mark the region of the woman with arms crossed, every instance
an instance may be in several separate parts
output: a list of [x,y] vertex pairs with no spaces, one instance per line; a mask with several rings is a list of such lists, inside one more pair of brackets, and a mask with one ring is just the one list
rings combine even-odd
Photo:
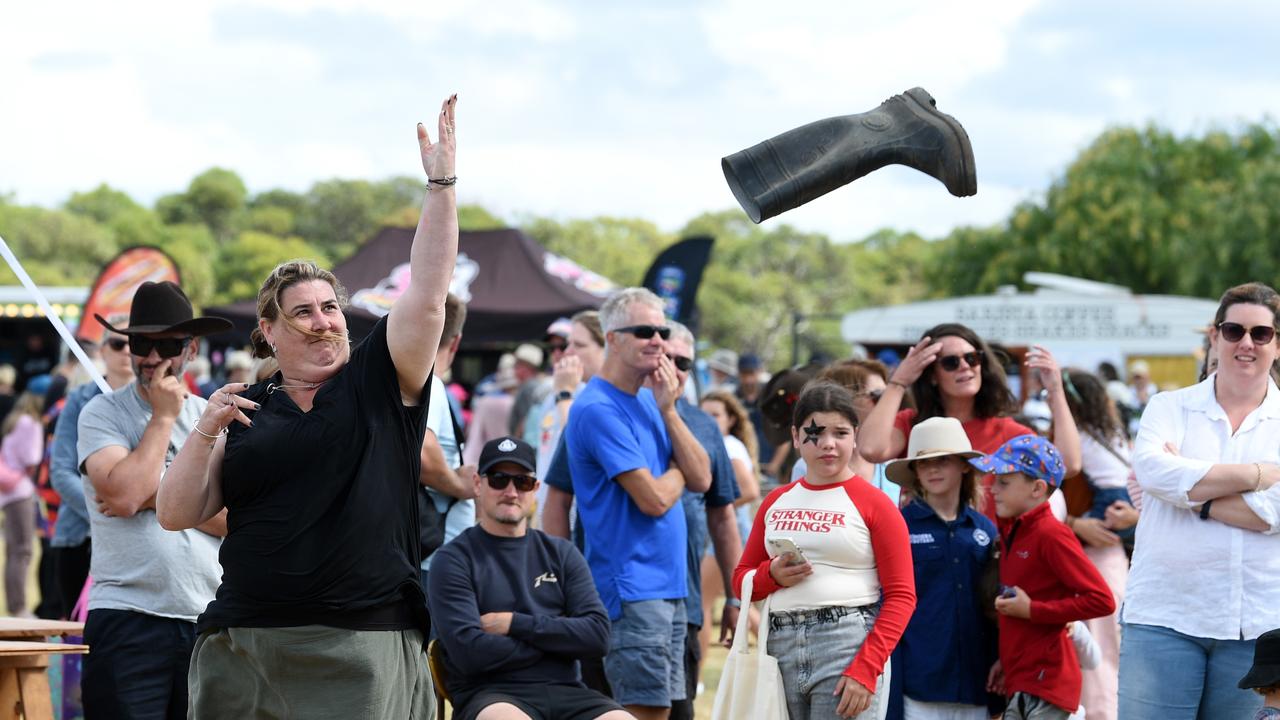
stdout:
[[439,340],[458,237],[454,190],[454,96],[443,102],[435,144],[422,124],[417,125],[420,149],[429,184],[409,257],[413,282],[358,347],[350,348],[342,309],[343,291],[332,274],[306,261],[280,264],[265,281],[258,297],[258,326],[252,337],[256,356],[276,358],[281,371],[260,385],[228,384],[213,394],[196,430],[164,477],[156,500],[160,523],[171,530],[196,526],[226,506],[229,532],[219,554],[225,577],[215,599],[200,618],[189,678],[191,718],[311,717],[428,718],[433,714],[432,688],[423,648],[428,627],[418,569],[417,488],[431,366]]
[[1280,492],[1280,392],[1270,374],[1278,353],[1276,334],[1280,294],[1259,282],[1229,288],[1221,299],[1209,337],[1219,366],[1200,384],[1153,396],[1143,413],[1133,452],[1133,467],[1144,494],[1124,605],[1119,677],[1119,716],[1211,719],[1248,717],[1261,705],[1259,696],[1236,686],[1251,664],[1255,639],[1280,623]]

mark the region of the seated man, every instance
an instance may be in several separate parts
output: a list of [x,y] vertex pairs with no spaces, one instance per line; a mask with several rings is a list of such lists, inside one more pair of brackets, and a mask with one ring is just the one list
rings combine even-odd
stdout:
[[595,718],[618,720],[633,718],[614,701],[585,687],[580,680],[577,658],[600,657],[608,650],[610,626],[584,558],[570,542],[527,528],[538,479],[534,475],[537,454],[529,444],[510,436],[488,441],[480,454],[476,487],[477,524],[434,553],[427,594],[433,627],[445,651],[446,684],[454,702],[454,718],[461,720],[573,720]]

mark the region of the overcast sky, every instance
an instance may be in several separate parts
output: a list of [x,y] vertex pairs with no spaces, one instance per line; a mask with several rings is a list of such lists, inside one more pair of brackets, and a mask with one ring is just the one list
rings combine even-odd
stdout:
[[316,179],[421,175],[413,125],[433,118],[444,95],[459,92],[459,197],[513,220],[530,213],[566,219],[605,215],[645,217],[672,231],[701,211],[737,207],[720,173],[719,158],[808,121],[871,109],[891,95],[919,84],[966,127],[975,150],[979,190],[974,198],[955,199],[937,182],[912,170],[890,167],[776,219],[850,241],[885,226],[939,236],[957,225],[998,222],[1018,202],[1039,194],[1075,154],[1108,125],[1155,122],[1185,134],[1280,116],[1280,2],[1125,2],[1114,0],[874,3],[849,0],[650,0],[646,2],[454,0],[217,0],[77,2],[6,2],[0,10],[0,193],[14,192],[20,202],[52,206],[103,181],[149,203],[213,165],[234,169],[254,193],[279,186],[304,192]]

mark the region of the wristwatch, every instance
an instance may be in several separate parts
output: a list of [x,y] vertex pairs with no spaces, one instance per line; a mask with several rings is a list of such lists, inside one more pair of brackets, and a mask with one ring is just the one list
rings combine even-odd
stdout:
[[1201,520],[1206,520],[1210,519],[1210,507],[1213,501],[1212,499],[1211,499],[1204,502],[1200,509],[1199,516]]
[[566,390],[562,390],[556,393],[555,399],[556,403],[573,399],[573,392]]

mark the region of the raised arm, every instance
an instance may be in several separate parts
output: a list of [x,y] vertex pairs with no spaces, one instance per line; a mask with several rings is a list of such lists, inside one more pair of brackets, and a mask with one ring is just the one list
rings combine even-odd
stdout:
[[1068,406],[1062,379],[1062,372],[1052,354],[1044,347],[1036,345],[1028,355],[1027,366],[1033,371],[1039,371],[1042,382],[1048,393],[1047,403],[1050,407],[1053,426],[1053,434],[1051,440],[1062,456],[1067,477],[1080,472],[1082,465],[1081,443],[1077,426]]
[[672,460],[683,476],[683,486],[694,492],[705,492],[710,489],[712,480],[710,456],[680,416],[675,403],[681,391],[674,365],[670,359],[664,356],[659,359],[659,366],[651,378],[652,389],[672,446]]
[[444,320],[444,306],[456,258],[458,237],[456,201],[453,183],[455,179],[455,118],[456,94],[444,101],[438,120],[438,142],[432,143],[425,125],[418,123],[417,132],[423,166],[428,178],[426,195],[410,252],[411,284],[391,307],[387,322],[387,338],[389,351],[396,370],[402,395],[408,404],[419,404],[437,351]]
[[875,463],[885,462],[900,457],[906,449],[907,441],[903,432],[895,427],[895,421],[908,387],[920,377],[929,365],[933,363],[941,351],[941,344],[933,342],[931,338],[925,337],[908,351],[906,356],[895,370],[878,402],[858,430],[857,439],[858,452],[868,461]]

